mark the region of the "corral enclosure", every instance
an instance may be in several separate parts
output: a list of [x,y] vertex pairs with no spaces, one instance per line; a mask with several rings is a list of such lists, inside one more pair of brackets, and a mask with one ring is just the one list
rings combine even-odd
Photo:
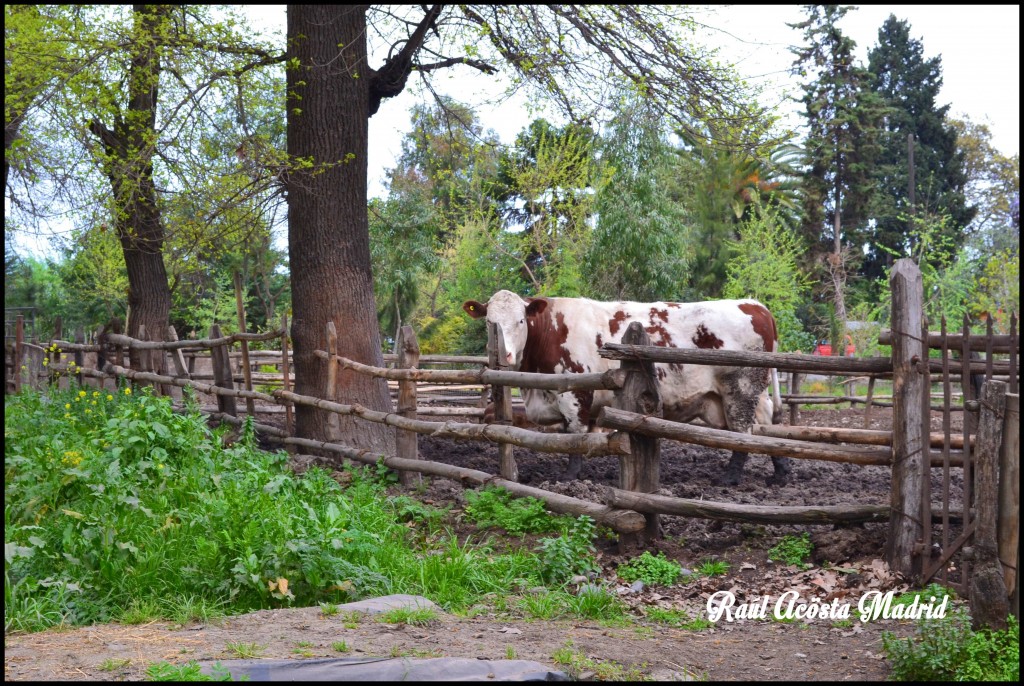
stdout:
[[[247,350],[245,341],[279,339],[281,332],[222,337],[214,330],[209,340],[154,344],[113,335],[111,344],[170,353],[170,362],[156,357],[143,363],[151,369],[174,369],[172,376],[114,366],[89,370],[84,354],[97,346],[57,342],[61,350],[74,350],[80,358],[73,369],[59,366],[55,351],[27,344],[13,355],[55,358],[53,366],[27,373],[34,378],[61,368],[92,380],[120,376],[151,383],[175,396],[177,386],[192,385],[217,399],[217,420],[237,423],[234,397],[245,398],[259,414],[283,399],[284,421],[263,422],[266,439],[298,449],[320,449],[364,462],[377,461],[377,454],[289,437],[288,403],[308,404],[397,427],[400,453],[384,462],[406,474],[420,472],[473,484],[493,482],[521,495],[536,495],[557,511],[588,515],[619,533],[620,552],[636,542],[667,548],[678,540],[681,560],[693,549],[724,551],[759,527],[864,523],[859,532],[834,536],[850,545],[847,550],[822,547],[821,559],[832,561],[873,548],[918,583],[936,576],[970,594],[971,566],[1000,570],[998,561],[977,554],[995,546],[997,517],[1005,534],[1019,497],[1006,487],[1017,479],[999,478],[998,471],[1014,469],[1005,456],[1017,456],[1003,440],[1003,429],[1017,427],[1014,393],[995,408],[1007,386],[995,378],[1002,375],[1016,391],[1016,335],[974,337],[949,335],[944,324],[941,333],[890,337],[894,358],[801,360],[809,356],[669,350],[646,347],[639,339],[630,345],[606,345],[608,356],[641,360],[677,358],[689,364],[748,364],[790,369],[793,375],[812,372],[867,376],[872,381],[865,399],[848,394],[843,401],[864,403],[865,412],[816,415],[815,425],[825,427],[812,441],[779,438],[779,427],[758,427],[753,437],[669,424],[629,409],[639,401],[622,391],[628,378],[644,378],[644,365],[625,364],[619,374],[548,377],[505,371],[495,361],[504,357],[494,348],[485,368],[483,358],[462,361],[474,369],[425,372],[427,362],[454,365],[459,359],[420,360],[412,329],[405,328],[394,370],[378,369],[337,357],[332,348],[332,331],[325,334],[328,394],[339,366],[394,380],[397,386],[398,413],[380,413],[290,393],[290,379],[259,368],[264,364],[287,367],[288,350],[265,353]],[[565,391],[575,384],[617,389],[616,411],[601,416],[617,432],[582,436],[537,433],[512,426],[511,393],[501,391],[505,384],[523,386],[535,383]],[[801,457],[794,482],[784,487],[765,488],[763,459],[753,460],[740,486],[727,489],[715,483],[724,459],[721,447]],[[1003,580],[1013,589],[1016,532],[999,538]],[[566,451],[587,456],[581,481],[557,483]],[[873,406],[874,379],[895,376],[892,410]],[[460,386],[444,403],[417,397],[420,384]],[[792,379],[790,424],[800,422],[799,405],[830,399],[800,394],[799,381]],[[479,426],[487,385],[496,410],[494,425]],[[985,374],[987,394],[980,404],[972,399],[971,373]],[[972,351],[984,350],[985,357],[969,367],[950,359],[951,347],[969,360]],[[227,350],[234,341],[242,341],[240,375]],[[942,351],[939,358],[922,365],[924,341]],[[909,516],[894,525],[891,513],[900,509]],[[214,351],[212,359],[193,354],[204,346]],[[787,430],[797,438],[813,435],[795,427]],[[956,383],[964,394],[960,402],[952,403]],[[239,381],[256,392],[230,390]],[[964,457],[972,458],[972,469],[963,473]],[[820,423],[824,415],[837,423]],[[1004,350],[1008,361],[995,359]]]

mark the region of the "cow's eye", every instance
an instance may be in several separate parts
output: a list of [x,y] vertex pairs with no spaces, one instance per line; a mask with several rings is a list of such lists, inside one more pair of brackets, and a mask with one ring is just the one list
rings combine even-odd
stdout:
[[520,320],[520,324],[526,323],[525,322],[525,318]]

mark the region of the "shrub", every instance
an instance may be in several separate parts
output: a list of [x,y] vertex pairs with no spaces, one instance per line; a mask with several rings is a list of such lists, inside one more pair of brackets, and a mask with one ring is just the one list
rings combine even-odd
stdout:
[[541,577],[547,582],[554,584],[564,584],[574,576],[588,574],[600,570],[594,558],[595,549],[593,543],[595,529],[594,520],[584,514],[575,519],[569,517],[562,519],[564,526],[559,537],[542,539],[539,543],[540,550],[539,555],[541,563]]
[[541,533],[557,530],[558,520],[546,510],[543,501],[531,497],[515,498],[505,489],[498,487],[486,487],[481,490],[466,492],[467,505],[464,512],[480,528],[499,527],[514,535],[522,535],[526,533]]
[[901,639],[890,632],[883,632],[883,648],[892,666],[891,679],[906,681],[1003,681],[1018,682],[1020,662],[1019,623],[1015,617],[1009,615],[1007,629],[1000,631],[985,630],[973,631],[967,611],[961,609],[944,618],[923,618],[918,621],[916,636]]
[[661,585],[668,586],[674,583],[683,570],[678,563],[665,559],[663,552],[655,556],[646,550],[643,554],[626,563],[619,566],[617,572],[620,577],[629,582],[639,580],[648,585]]

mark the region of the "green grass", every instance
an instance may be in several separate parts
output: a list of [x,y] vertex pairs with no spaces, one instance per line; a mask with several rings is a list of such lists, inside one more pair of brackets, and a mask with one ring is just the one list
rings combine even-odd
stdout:
[[438,615],[436,611],[430,608],[413,608],[403,607],[390,610],[379,615],[379,621],[384,623],[393,624],[399,624],[413,626],[425,626],[434,622],[438,619]]
[[338,641],[332,643],[332,649],[337,652],[344,653],[348,652],[351,650],[346,641]]
[[805,532],[800,536],[786,535],[773,547],[767,553],[769,559],[788,565],[793,565],[803,569],[811,566],[808,562],[814,545],[810,542],[809,533]]
[[566,576],[586,568],[592,525],[545,513],[543,519],[557,531],[555,540],[533,551],[517,546],[497,553],[489,542],[459,540],[443,526],[443,512],[402,496],[390,498],[384,493],[394,474],[376,467],[351,470],[352,480],[343,488],[324,470],[313,468],[298,478],[286,468],[287,455],[258,451],[251,430],[226,449],[199,413],[173,413],[167,400],[142,391],[98,392],[74,389],[45,396],[29,391],[9,398],[5,405],[5,630],[34,631],[57,625],[113,621],[141,623],[164,618],[181,624],[264,608],[319,605],[326,617],[337,604],[368,596],[402,593],[424,595],[450,612],[468,608],[489,593],[503,593],[524,580],[530,586],[558,583]]
[[626,667],[611,661],[596,660],[586,656],[583,652],[576,648],[571,639],[554,652],[551,657],[553,661],[564,669],[573,680],[580,680],[584,675],[593,674],[588,678],[602,681],[652,681],[651,677],[638,667]]
[[673,627],[693,631],[699,631],[713,627],[714,623],[702,617],[691,618],[685,610],[667,609],[652,606],[645,609],[647,620]]
[[[182,665],[175,665],[162,661],[148,666],[146,670],[146,681],[232,681],[232,677],[226,668],[222,667],[219,662],[214,664],[211,670],[213,675],[208,675],[201,672],[201,667],[198,662],[192,661]],[[241,680],[247,681],[249,677],[245,676]]]
[[[487,527],[541,535],[532,539],[457,537],[448,527],[450,513],[388,490],[396,475],[381,465],[349,469],[342,487],[327,470],[312,468],[299,477],[289,470],[287,454],[259,451],[250,424],[225,448],[221,430],[211,430],[192,399],[186,413],[173,412],[167,398],[153,397],[148,389],[123,388],[116,390],[72,389],[41,394],[30,390],[7,398],[5,405],[5,631],[38,631],[54,626],[116,621],[137,624],[159,620],[184,625],[267,608],[318,607],[325,620],[338,614],[343,627],[356,627],[361,616],[340,612],[338,605],[363,598],[401,593],[425,596],[449,613],[484,607],[505,616],[592,618],[604,622],[620,621],[626,610],[606,588],[573,595],[565,590],[574,577],[598,571],[593,542],[599,531],[590,517],[554,516],[529,499],[515,499],[501,491],[486,489],[468,498],[467,517]],[[523,598],[523,588],[547,587],[547,595]]]
[[697,573],[703,576],[713,576],[724,575],[729,570],[729,563],[722,561],[717,561],[707,560],[696,568]]
[[101,671],[116,671],[130,665],[131,660],[127,659],[108,658],[101,663],[99,667]]
[[225,649],[235,654],[238,658],[245,659],[257,658],[261,656],[267,647],[253,642],[229,642],[225,644]]

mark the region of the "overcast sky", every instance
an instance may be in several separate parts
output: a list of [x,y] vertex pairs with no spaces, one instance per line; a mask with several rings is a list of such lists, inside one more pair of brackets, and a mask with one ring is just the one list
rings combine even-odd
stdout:
[[[910,24],[910,36],[922,42],[925,60],[941,55],[943,82],[938,105],[949,104],[951,116],[966,116],[976,123],[988,123],[993,134],[993,145],[1007,156],[1019,152],[1019,17],[1020,5],[951,5],[870,5],[849,11],[839,25],[857,44],[856,57],[866,65],[868,50],[877,44],[878,31],[890,13]],[[798,94],[797,82],[787,74],[794,58],[788,47],[802,43],[802,33],[787,26],[807,18],[799,5],[744,5],[736,6],[709,6],[698,10],[697,19],[710,28],[696,36],[721,49],[722,59],[732,62],[746,79],[768,85],[768,104],[782,104],[793,127],[800,125],[796,103],[786,103],[786,95]],[[383,103],[378,113],[370,119],[370,195],[384,195],[385,169],[394,166],[402,134],[409,129],[409,108],[419,99],[411,90]],[[485,128],[492,128],[509,144],[534,116],[514,101],[497,109],[481,108],[477,111]],[[448,78],[434,78],[441,92],[473,105],[474,90],[487,93],[490,79],[467,77],[471,70],[465,68]]]

